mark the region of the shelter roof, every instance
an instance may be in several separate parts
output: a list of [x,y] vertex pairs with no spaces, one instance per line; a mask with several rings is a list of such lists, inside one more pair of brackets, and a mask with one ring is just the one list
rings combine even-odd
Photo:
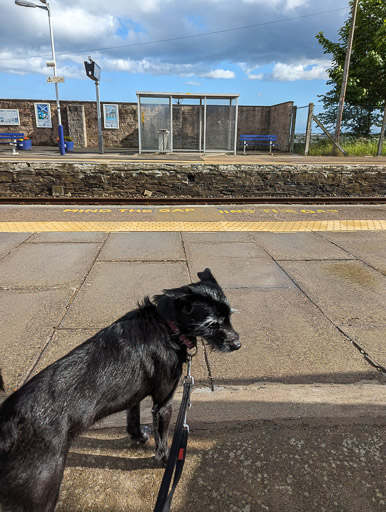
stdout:
[[184,99],[182,98],[205,99],[203,98],[212,99],[234,99],[239,97],[241,95],[232,93],[199,93],[165,92],[155,92],[141,91],[137,91],[136,93],[138,97],[165,98],[169,98],[171,97]]

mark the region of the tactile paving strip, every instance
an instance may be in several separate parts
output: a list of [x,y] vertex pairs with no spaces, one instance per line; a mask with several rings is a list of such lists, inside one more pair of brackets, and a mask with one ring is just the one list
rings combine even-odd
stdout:
[[191,232],[299,232],[326,231],[381,231],[386,230],[386,220],[336,220],[330,221],[317,220],[313,221],[271,222],[145,222],[0,222],[0,232],[109,232]]

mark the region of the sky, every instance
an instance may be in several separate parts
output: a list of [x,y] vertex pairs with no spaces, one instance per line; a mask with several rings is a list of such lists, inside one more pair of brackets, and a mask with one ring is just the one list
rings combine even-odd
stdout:
[[[95,85],[85,74],[84,63],[90,55],[101,67],[100,97],[102,102],[136,102],[136,91],[208,93],[240,93],[239,104],[244,105],[270,105],[293,100],[298,107],[321,100],[317,96],[328,91],[326,70],[330,64],[330,57],[325,54],[314,36],[321,30],[331,40],[338,41],[338,30],[350,16],[349,0],[185,0],[50,0],[58,75],[65,77],[65,83],[59,85],[60,100],[95,101]],[[0,98],[22,98],[42,100],[55,100],[54,84],[45,82],[53,69],[46,66],[46,61],[52,59],[47,11],[36,8],[28,8],[15,5],[14,0],[0,0]],[[44,5],[40,0],[35,0],[35,4]]]

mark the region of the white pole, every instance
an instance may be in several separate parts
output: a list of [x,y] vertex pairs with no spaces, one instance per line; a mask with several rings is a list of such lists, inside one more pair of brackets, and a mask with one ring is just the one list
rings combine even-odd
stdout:
[[237,151],[237,144],[238,140],[237,136],[238,130],[238,97],[236,97],[235,114],[235,124],[234,128],[235,132],[234,145],[234,155],[236,155]]
[[199,152],[201,152],[202,148],[202,99],[200,99],[199,110]]
[[[172,102],[173,99],[171,95],[169,98],[169,106],[170,124],[170,128],[169,149],[170,153],[173,153],[173,100]],[[165,153],[167,148],[164,145],[164,147]]]
[[[61,112],[59,98],[58,83],[55,82],[56,103],[57,107],[58,125],[59,147],[61,155],[65,155],[65,149],[63,132],[63,128],[61,120]],[[52,59],[54,63],[53,72],[55,77],[57,76],[56,67],[56,63],[54,41],[53,30],[51,18],[51,12],[50,7],[48,3],[46,3],[47,10],[48,14],[50,34],[52,53]]]
[[205,155],[206,151],[206,136],[207,128],[206,130],[207,114],[207,98],[205,95],[204,100],[204,127],[203,132],[204,130],[203,139],[203,152]]

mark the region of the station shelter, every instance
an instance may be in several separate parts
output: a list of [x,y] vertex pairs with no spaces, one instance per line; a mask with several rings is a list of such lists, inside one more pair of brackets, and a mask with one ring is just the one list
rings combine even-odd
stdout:
[[236,154],[237,142],[238,100],[239,94],[219,94],[209,93],[205,94],[191,93],[147,92],[137,92],[138,104],[138,118],[139,152],[173,153],[178,151],[207,153],[212,152],[230,152]]

